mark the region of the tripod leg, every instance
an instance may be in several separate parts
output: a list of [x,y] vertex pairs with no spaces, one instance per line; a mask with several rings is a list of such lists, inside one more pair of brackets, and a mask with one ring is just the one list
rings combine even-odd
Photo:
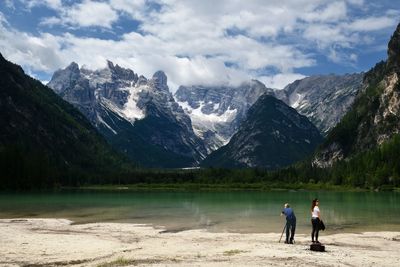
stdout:
[[279,240],[279,244],[280,243],[283,235],[286,228],[286,223],[285,225],[282,232],[281,236]]

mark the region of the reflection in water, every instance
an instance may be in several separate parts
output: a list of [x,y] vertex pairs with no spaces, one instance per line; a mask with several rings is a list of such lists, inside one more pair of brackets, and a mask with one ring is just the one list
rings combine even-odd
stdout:
[[53,193],[9,194],[0,194],[0,217],[5,218],[32,217],[46,217],[69,218],[77,223],[100,222],[109,222],[142,223],[165,227],[171,231],[200,228],[205,228],[210,231],[251,232],[281,232],[284,224],[284,218],[280,216],[280,212],[285,202],[289,202],[295,211],[297,218],[297,232],[306,233],[310,232],[310,216],[311,200],[319,197],[322,217],[327,226],[327,232],[378,230],[400,230],[400,193],[350,192],[308,192],[304,191],[294,192],[289,191],[255,192],[251,191],[243,192],[138,192],[120,191],[112,192],[90,191],[65,191]]

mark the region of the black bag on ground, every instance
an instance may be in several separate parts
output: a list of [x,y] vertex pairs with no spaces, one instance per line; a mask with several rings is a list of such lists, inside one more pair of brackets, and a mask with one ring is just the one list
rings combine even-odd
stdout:
[[319,243],[314,243],[310,245],[310,250],[314,251],[323,252],[325,251],[325,246]]
[[326,227],[325,226],[322,220],[320,220],[319,225],[319,229],[323,231],[324,231]]

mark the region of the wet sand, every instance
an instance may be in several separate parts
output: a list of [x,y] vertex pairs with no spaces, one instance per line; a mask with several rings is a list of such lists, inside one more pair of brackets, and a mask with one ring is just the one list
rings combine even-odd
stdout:
[[326,252],[314,252],[309,250],[310,236],[302,234],[296,235],[296,244],[288,245],[278,242],[281,233],[249,234],[227,233],[213,233],[202,230],[191,230],[176,232],[169,232],[164,229],[144,225],[117,223],[104,223],[74,224],[70,221],[65,219],[0,219],[0,266],[97,266],[101,267],[114,266],[288,266],[400,266],[400,232],[367,232],[356,234],[339,234],[325,235],[321,232],[320,240],[326,247]]

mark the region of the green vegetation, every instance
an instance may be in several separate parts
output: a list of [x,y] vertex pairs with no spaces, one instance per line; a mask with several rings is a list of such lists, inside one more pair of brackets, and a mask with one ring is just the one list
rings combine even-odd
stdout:
[[387,142],[379,146],[374,143],[376,130],[384,133],[398,125],[398,118],[388,121],[383,125],[385,129],[374,129],[371,123],[379,105],[379,97],[382,91],[381,82],[386,72],[384,63],[377,64],[374,69],[367,73],[365,79],[369,85],[358,97],[352,109],[331,132],[322,148],[333,143],[338,143],[344,150],[346,159],[336,163],[332,167],[323,169],[312,166],[311,158],[286,168],[272,171],[261,168],[234,169],[212,168],[194,170],[166,169],[142,169],[133,167],[126,159],[113,150],[79,111],[56,95],[53,91],[25,74],[20,67],[7,61],[0,56],[0,190],[21,190],[42,188],[69,187],[116,189],[126,188],[131,189],[190,190],[222,190],[235,189],[239,190],[302,189],[316,189],[341,190],[350,188],[390,190],[397,190],[400,186],[400,135],[395,135]]
[[293,166],[275,171],[269,171],[257,168],[247,169],[231,169],[213,168],[194,170],[141,170],[137,169],[123,175],[114,175],[107,178],[93,178],[89,181],[81,181],[82,189],[121,190],[265,190],[288,189],[297,190],[301,189],[314,190],[371,190],[379,188],[381,190],[397,190],[400,186],[400,135],[396,135],[388,142],[377,148],[357,154],[348,161],[340,161],[330,168],[323,169],[314,167],[310,164],[310,160],[299,163]]
[[147,265],[159,264],[167,261],[175,263],[179,262],[178,260],[174,259],[167,258],[163,259],[127,259],[123,257],[120,257],[114,261],[102,263],[97,265],[97,267],[111,267],[128,266]]
[[50,164],[51,160],[44,154],[36,154],[32,152],[24,152],[18,149],[3,149],[0,153],[0,167],[4,176],[15,178],[2,180],[1,186],[5,189],[12,189],[47,188],[56,186],[69,187],[79,187],[85,189],[118,190],[266,190],[281,189],[336,190],[354,190],[354,188],[369,189],[394,190],[400,186],[400,137],[398,134],[390,141],[375,149],[360,153],[348,160],[336,163],[333,167],[324,169],[312,167],[309,162],[303,162],[287,168],[275,171],[269,171],[257,168],[249,169],[231,169],[213,168],[193,170],[131,169],[124,172],[112,172],[99,175],[87,173],[83,173],[78,170],[70,170],[63,174]]
[[[157,122],[152,118],[147,117],[134,123],[136,127],[132,127],[132,124],[124,119],[122,119],[116,114],[111,112],[102,118],[109,125],[118,132],[116,134],[103,125],[100,126],[100,131],[105,137],[111,145],[119,151],[123,151],[125,155],[138,165],[149,168],[155,168],[159,167],[170,168],[175,168],[185,166],[190,166],[193,162],[193,158],[180,155],[160,146],[152,144],[148,139],[152,136],[151,131],[154,129],[158,129]],[[177,132],[175,123],[168,122],[168,118],[158,118],[158,124],[162,123],[164,132],[158,134],[161,136],[167,136],[167,134]],[[173,137],[168,137],[173,140]]]
[[240,253],[244,253],[248,251],[241,250],[235,249],[233,250],[224,251],[223,254],[225,256],[233,256]]
[[[386,62],[382,61],[365,74],[364,81],[369,85],[362,93],[358,95],[351,109],[333,129],[329,133],[322,147],[322,149],[333,143],[339,143],[345,156],[350,154],[359,152],[369,146],[375,146],[375,144],[370,135],[371,135],[373,131],[372,126],[375,113],[376,114],[379,107],[379,98],[383,89],[380,83],[384,78],[386,67]],[[357,144],[357,140],[363,140],[362,144]]]
[[113,261],[109,262],[102,263],[96,266],[99,267],[115,267],[122,266],[137,265],[136,261],[135,260],[131,260],[123,258],[124,257],[119,257],[119,258]]
[[20,67],[7,61],[0,54],[0,189],[17,189],[46,188],[64,184],[79,185],[81,181],[89,182],[92,177],[104,176],[126,171],[132,168],[124,157],[115,152],[97,132],[90,123],[78,110],[55,94],[51,89],[43,85],[38,81],[27,76]]

